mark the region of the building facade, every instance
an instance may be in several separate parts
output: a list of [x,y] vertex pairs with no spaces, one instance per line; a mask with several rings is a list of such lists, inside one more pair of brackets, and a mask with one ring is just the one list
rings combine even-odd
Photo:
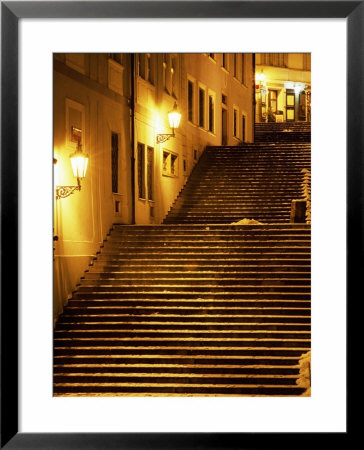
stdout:
[[255,55],[255,75],[256,111],[255,122],[281,121],[296,122],[311,121],[311,53],[259,53]]
[[[162,221],[207,145],[238,145],[244,142],[252,142],[254,134],[254,73],[253,54],[183,54],[179,53],[171,54],[54,54],[54,237],[54,316],[58,316],[80,278],[96,254],[113,223],[132,224],[158,224]],[[57,187],[76,185],[69,156],[80,148],[89,157],[86,177],[81,179],[81,188],[65,198],[56,197]],[[173,131],[168,124],[168,114],[176,105],[181,114],[180,126]],[[156,136],[160,134],[171,136],[163,142]]]

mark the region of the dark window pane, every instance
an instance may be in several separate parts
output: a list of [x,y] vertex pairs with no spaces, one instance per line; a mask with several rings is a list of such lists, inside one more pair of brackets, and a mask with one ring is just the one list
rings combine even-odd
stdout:
[[112,192],[117,193],[118,191],[118,134],[112,132],[111,139],[111,174],[112,188]]
[[188,82],[188,120],[191,122],[193,122],[193,82],[189,81]]
[[205,92],[204,90],[200,88],[199,91],[199,125],[200,127],[204,127],[205,123],[204,118],[205,112],[204,108],[205,100]]
[[138,143],[138,192],[139,198],[145,199],[145,178],[144,180],[145,175],[144,162],[145,164],[144,155],[144,144],[142,144]]
[[148,147],[147,150],[147,181],[148,193],[148,197],[149,201],[154,199],[153,184],[153,170],[154,154],[154,150],[152,147]]
[[212,132],[214,131],[214,101],[212,96],[209,96],[209,131]]

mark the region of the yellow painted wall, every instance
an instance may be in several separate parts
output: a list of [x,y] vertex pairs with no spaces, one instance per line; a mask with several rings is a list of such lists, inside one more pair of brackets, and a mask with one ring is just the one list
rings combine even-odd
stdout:
[[[221,93],[227,96],[228,132],[228,145],[237,145],[241,143],[241,128],[237,137],[233,137],[233,107],[239,111],[239,128],[242,114],[246,115],[246,141],[253,141],[253,78],[252,55],[245,55],[245,80],[243,84],[239,71],[234,79],[233,72],[233,54],[227,55],[229,69],[222,68],[222,54],[215,54],[214,59],[205,54],[168,54],[136,55],[135,98],[135,132],[134,149],[131,142],[131,54],[122,54],[119,61],[109,58],[107,54],[56,54],[54,60],[54,129],[55,185],[73,185],[77,183],[72,173],[69,156],[76,148],[76,143],[71,141],[70,126],[82,129],[82,148],[89,156],[89,164],[86,178],[82,180],[82,188],[66,198],[54,200],[54,233],[59,238],[54,244],[54,314],[56,318],[95,255],[113,223],[132,224],[132,192],[131,159],[134,153],[135,161],[134,177],[135,211],[135,224],[161,223],[207,145],[221,145]],[[213,132],[207,131],[207,121],[204,127],[200,127],[197,121],[188,122],[187,77],[193,78],[196,87],[205,86],[207,96],[213,93],[215,108],[215,124]],[[154,149],[153,173],[154,185],[152,202],[148,199],[146,175],[144,180],[146,198],[139,199],[138,172],[138,143]],[[111,187],[111,132],[119,135],[119,188],[117,193],[113,193]],[[176,101],[182,115],[180,127],[175,131],[175,137],[160,144],[156,144],[156,134],[170,132],[167,115]],[[176,156],[175,173],[164,173],[163,168],[163,152]],[[120,202],[120,212],[115,211],[115,201]],[[197,119],[198,105],[196,96],[195,115]],[[143,167],[146,173],[147,157]]]
[[[82,115],[81,123],[83,151],[89,155],[87,177],[81,181],[81,191],[77,191],[68,197],[54,200],[54,234],[59,238],[54,244],[54,313],[55,317],[59,314],[72,291],[99,248],[113,222],[130,223],[130,141],[129,130],[125,130],[125,122],[129,120],[129,110],[125,99],[111,91],[106,96],[100,88],[97,92],[90,81],[88,71],[90,61],[94,63],[93,74],[99,73],[99,77],[105,84],[100,86],[107,91],[107,80],[97,66],[100,61],[100,56],[86,58],[87,64],[84,74],[62,63],[62,56],[55,62],[54,79],[54,157],[58,160],[54,167],[54,185],[73,185],[78,184],[72,173],[69,156],[75,149],[77,144],[70,141],[70,124],[78,122],[77,107]],[[111,189],[111,131],[119,134],[119,194],[112,194]],[[114,198],[120,199],[121,203],[120,214],[114,212]],[[106,55],[101,63],[104,67],[107,63]]]

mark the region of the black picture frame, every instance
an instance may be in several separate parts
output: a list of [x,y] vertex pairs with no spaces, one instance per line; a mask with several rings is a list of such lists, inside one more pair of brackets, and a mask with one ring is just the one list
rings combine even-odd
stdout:
[[[18,433],[18,303],[18,264],[19,260],[18,227],[18,119],[19,112],[18,97],[18,23],[21,18],[234,18],[345,18],[347,22],[347,257],[347,310],[349,314],[349,304],[356,300],[363,271],[363,203],[364,185],[363,181],[364,101],[364,1],[149,1],[82,1],[78,2],[22,1],[1,2],[1,332],[1,448],[20,449],[206,449],[307,448],[312,442],[329,446],[329,439],[342,448],[350,448],[348,441],[352,436],[350,413],[348,408],[346,433],[305,433],[301,434],[291,433],[84,433]],[[349,335],[347,349],[351,348]],[[349,363],[346,371],[349,378]]]

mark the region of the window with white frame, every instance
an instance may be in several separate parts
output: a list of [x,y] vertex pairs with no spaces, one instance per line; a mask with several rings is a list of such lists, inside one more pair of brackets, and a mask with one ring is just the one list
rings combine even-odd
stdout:
[[112,60],[121,65],[123,64],[122,58],[122,54],[120,53],[108,53],[108,58]]
[[154,148],[149,146],[147,148],[147,182],[148,200],[153,201],[154,199]]
[[169,79],[168,74],[168,54],[164,53],[163,56],[163,61],[162,66],[163,74],[162,78],[164,91],[169,94],[169,87],[168,83]]
[[147,182],[148,196],[148,200],[154,200],[154,148],[148,146],[147,149]]
[[155,56],[151,54],[140,53],[142,54],[136,54],[136,60],[137,74],[139,77],[152,84],[154,84],[154,62]]
[[136,54],[136,61],[137,71],[137,75],[142,78],[145,79],[145,61],[144,54]]
[[234,106],[233,109],[233,136],[237,138],[238,136],[238,112],[239,114],[238,108]]
[[192,124],[194,121],[194,83],[192,80],[188,79],[187,84],[188,82],[187,91],[187,96],[188,114],[188,119]]
[[246,78],[245,74],[246,68],[246,55],[243,53],[241,56],[241,80],[242,84],[246,85]]
[[233,56],[233,75],[236,79],[238,75],[238,57],[237,53],[234,53]]
[[138,175],[138,196],[141,200],[146,198],[145,179],[145,145],[141,143],[137,143],[137,161],[138,167],[137,165]]
[[112,192],[114,193],[118,193],[119,191],[119,185],[118,181],[119,175],[119,135],[116,133],[111,132],[111,180]]
[[171,83],[171,93],[173,97],[177,99],[179,95],[178,83],[179,79],[179,62],[178,55],[171,55],[171,65],[170,69]]
[[145,57],[146,59],[145,61],[146,65],[146,69],[145,73],[146,77],[145,78],[149,83],[154,84],[154,55],[148,54],[147,53]]
[[208,96],[208,130],[212,133],[216,132],[215,131],[215,94],[211,91],[209,91]]
[[241,135],[242,142],[246,142],[246,115],[242,114],[241,129],[242,127],[242,137]]
[[162,174],[166,176],[170,176],[174,177],[178,176],[178,155],[168,150],[163,150],[162,172]]
[[227,72],[228,70],[228,54],[226,53],[222,53],[222,68],[224,68]]
[[198,95],[199,115],[199,125],[201,128],[205,128],[205,109],[206,93],[205,88],[204,88],[201,86],[199,86]]

